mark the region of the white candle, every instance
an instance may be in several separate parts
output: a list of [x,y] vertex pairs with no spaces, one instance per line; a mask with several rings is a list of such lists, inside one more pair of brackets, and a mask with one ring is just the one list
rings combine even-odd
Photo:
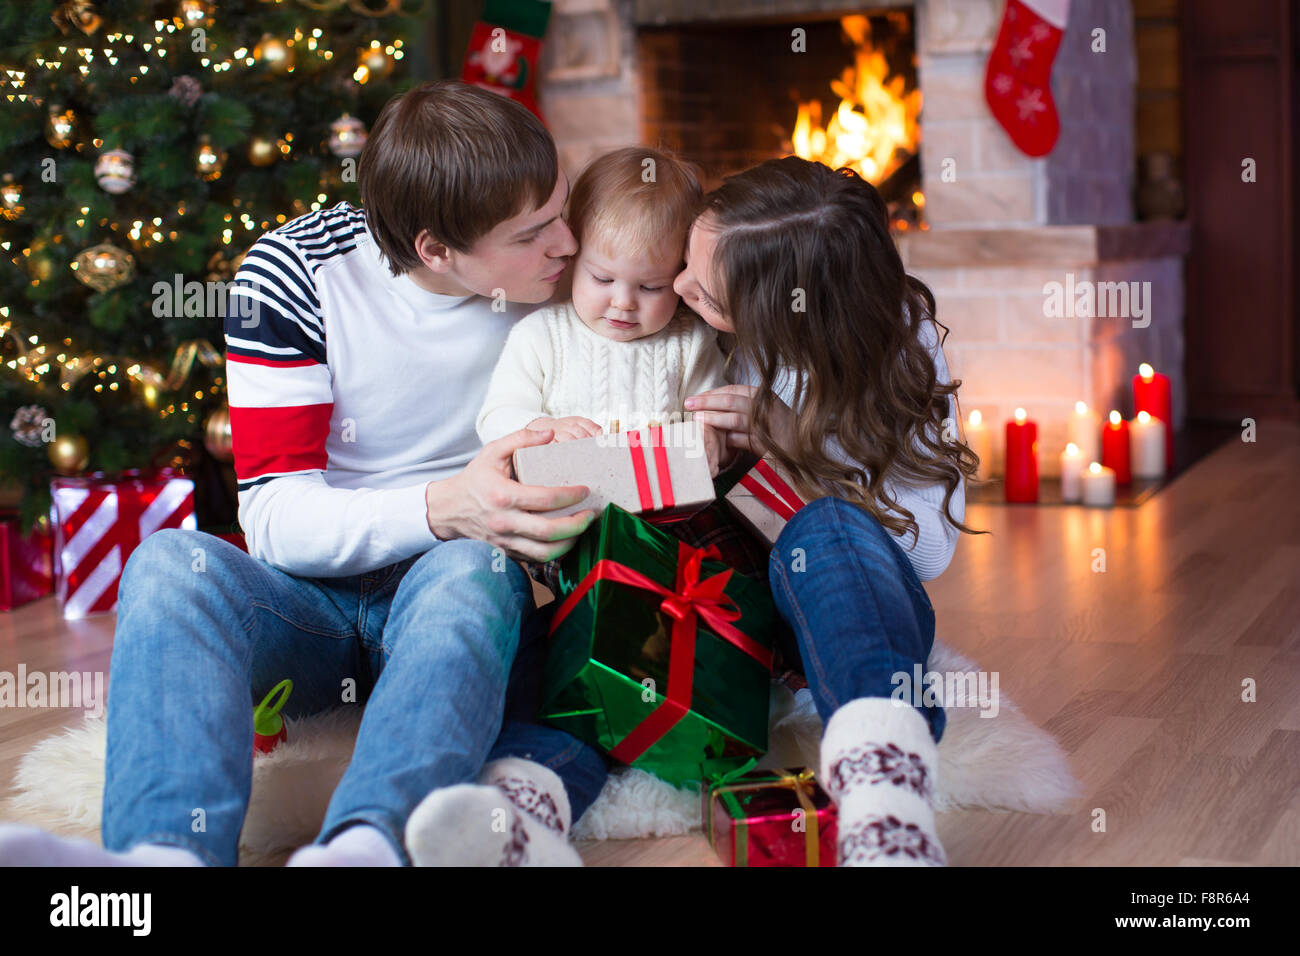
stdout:
[[1081,495],[1081,476],[1084,459],[1077,445],[1071,441],[1060,456],[1060,468],[1062,500],[1066,502],[1079,502]]
[[1083,504],[1092,506],[1109,507],[1113,506],[1115,501],[1115,471],[1093,460],[1081,474],[1081,492]]
[[992,459],[993,451],[992,430],[982,422],[982,413],[976,408],[970,414],[966,432],[966,442],[980,459],[976,475],[976,480],[985,481],[991,477],[993,463]]
[[1102,423],[1099,414],[1091,410],[1084,401],[1076,401],[1074,414],[1069,419],[1068,441],[1076,445],[1084,462],[1099,460],[1101,456],[1100,444]]
[[1139,412],[1136,418],[1130,421],[1130,446],[1131,472],[1134,477],[1149,478],[1160,478],[1164,476],[1166,460],[1165,433],[1165,423],[1144,410]]

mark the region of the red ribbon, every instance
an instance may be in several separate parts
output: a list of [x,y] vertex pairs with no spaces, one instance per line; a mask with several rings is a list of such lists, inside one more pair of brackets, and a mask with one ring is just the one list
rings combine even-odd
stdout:
[[787,521],[791,519],[797,511],[806,504],[766,461],[760,460],[754,468],[771,486],[771,491],[749,473],[740,479],[740,484],[776,513]]
[[[640,431],[628,432],[629,447],[641,511],[656,510],[653,494],[649,480],[647,456],[643,450]],[[651,438],[651,445],[661,498],[661,508],[666,509],[674,507],[675,501],[667,455],[662,436],[662,426],[653,426],[649,429]]]
[[664,597],[659,609],[673,618],[670,647],[668,685],[663,701],[610,751],[610,755],[624,763],[632,763],[661,738],[689,712],[693,688],[696,635],[700,618],[718,635],[771,670],[772,652],[730,624],[742,614],[724,590],[733,572],[729,569],[704,580],[700,579],[702,560],[721,557],[715,545],[701,550],[679,541],[676,586],[670,590],[632,568],[607,559],[598,561],[557,610],[550,625],[551,635],[598,581],[607,580],[654,592]]

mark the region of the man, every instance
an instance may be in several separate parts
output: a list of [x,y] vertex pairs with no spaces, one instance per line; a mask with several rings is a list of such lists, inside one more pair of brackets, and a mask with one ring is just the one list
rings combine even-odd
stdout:
[[[109,693],[107,757],[101,848],[22,827],[0,828],[0,862],[84,865],[233,865],[251,786],[252,704],[286,676],[294,681],[286,715],[301,716],[348,704],[365,705],[353,760],[334,794],[316,843],[295,853],[289,865],[395,865],[412,862],[407,843],[419,843],[419,864],[578,864],[568,840],[569,827],[598,793],[606,772],[603,757],[559,731],[530,724],[532,659],[511,672],[523,628],[531,651],[540,628],[528,576],[506,555],[545,562],[564,553],[595,516],[589,511],[555,519],[542,513],[581,501],[588,489],[524,487],[510,479],[513,450],[550,441],[551,432],[520,431],[480,449],[473,423],[505,336],[526,308],[549,299],[577,245],[560,215],[569,189],[546,128],[517,102],[451,80],[422,86],[388,102],[375,124],[358,166],[364,213],[344,203],[289,222],[253,243],[238,272],[226,320],[227,370],[240,519],[250,553],[199,532],[171,529],[151,534],[132,554],[123,573]],[[411,840],[403,839],[408,816],[428,796]]]

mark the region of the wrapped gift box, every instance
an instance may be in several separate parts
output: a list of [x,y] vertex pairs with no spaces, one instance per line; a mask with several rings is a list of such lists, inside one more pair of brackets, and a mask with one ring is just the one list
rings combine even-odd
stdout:
[[732,512],[747,526],[769,544],[774,544],[788,520],[806,504],[792,488],[786,475],[768,459],[761,459],[727,491],[724,500]]
[[21,534],[17,511],[2,511],[0,515],[0,610],[8,611],[51,593],[53,589],[53,536],[49,526],[34,526],[28,535]]
[[714,560],[714,549],[695,549],[612,504],[579,540],[560,565],[561,602],[553,616],[543,683],[541,719],[607,752],[617,760],[647,770],[677,785],[702,779],[703,764],[720,773],[737,767],[766,751],[771,683],[771,651],[776,610],[766,587]]
[[589,487],[590,495],[577,505],[547,513],[558,516],[589,509],[600,512],[611,503],[630,513],[685,513],[708,504],[716,497],[699,425],[691,421],[518,449],[514,454],[515,475],[522,484],[552,487],[578,485]]
[[704,828],[710,844],[723,862],[732,866],[782,866],[803,867],[834,866],[836,862],[837,827],[836,809],[829,795],[816,783],[811,770],[764,770],[749,772],[731,781],[711,785],[702,790]]
[[147,535],[164,528],[196,528],[193,481],[165,469],[145,476],[133,470],[112,481],[99,473],[87,476],[53,478],[51,484],[56,589],[65,618],[72,619],[112,612],[116,609],[118,582],[131,552]]

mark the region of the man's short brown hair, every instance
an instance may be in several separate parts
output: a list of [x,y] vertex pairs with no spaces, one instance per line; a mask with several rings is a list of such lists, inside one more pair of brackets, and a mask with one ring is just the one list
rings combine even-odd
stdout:
[[443,80],[421,85],[388,101],[376,120],[359,159],[358,182],[368,226],[393,275],[401,275],[423,265],[415,250],[415,238],[424,230],[456,252],[469,252],[477,241],[504,220],[546,204],[558,180],[558,163],[554,141],[539,119],[522,105],[504,96],[459,81]]

